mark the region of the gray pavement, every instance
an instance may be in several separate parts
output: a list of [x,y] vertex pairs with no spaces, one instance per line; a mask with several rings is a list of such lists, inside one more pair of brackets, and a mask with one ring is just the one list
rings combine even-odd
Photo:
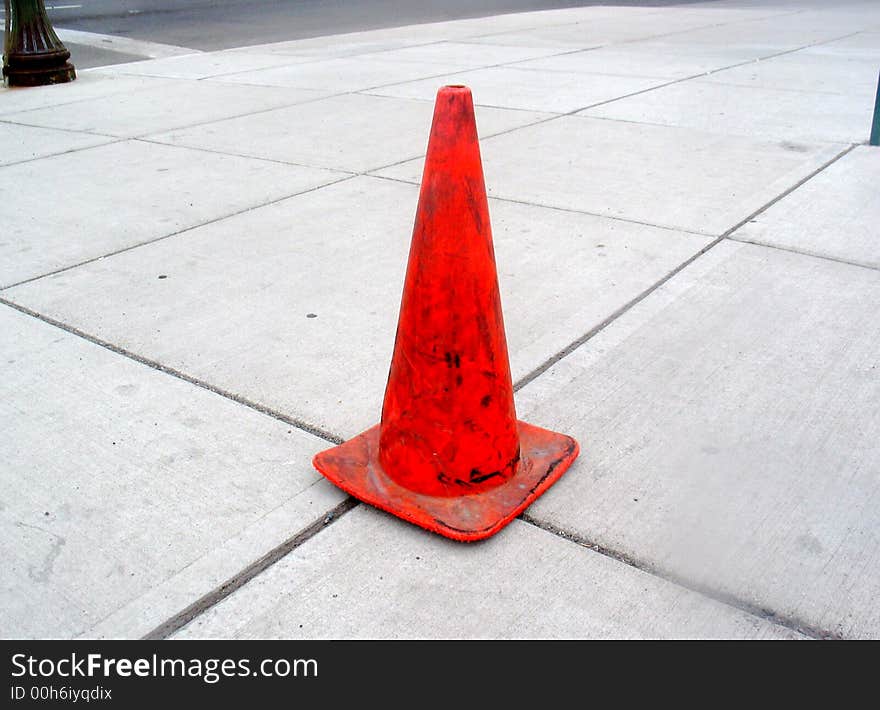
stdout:
[[[866,145],[880,60],[880,6],[864,0],[828,4],[817,0],[723,0],[677,6],[574,8],[426,24],[191,54],[156,46],[155,59],[84,70],[72,85],[0,91],[0,345],[4,376],[0,382],[0,529],[6,572],[0,585],[0,627],[8,638],[127,638],[880,638],[880,336],[880,249],[878,245],[880,149]],[[577,437],[583,453],[562,479],[513,524],[483,544],[455,544],[348,499],[311,469],[311,455],[378,422],[435,91],[445,83],[467,83],[474,92],[519,416]]]
[[[334,0],[330,2],[316,2],[308,0],[77,0],[76,2],[46,3],[49,16],[55,25],[99,35],[122,37],[135,42],[155,42],[211,51],[264,43],[384,28],[522,12],[603,4],[603,0],[448,0],[441,2],[429,0]],[[678,0],[615,0],[617,5],[654,6],[681,4]],[[85,67],[99,66],[91,62],[98,60],[92,44],[87,44],[87,53],[76,58]]]

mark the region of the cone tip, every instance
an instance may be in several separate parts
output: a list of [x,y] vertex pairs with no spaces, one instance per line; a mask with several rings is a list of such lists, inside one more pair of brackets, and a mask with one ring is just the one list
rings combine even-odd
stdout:
[[470,95],[471,91],[470,88],[464,85],[457,84],[455,85],[445,85],[438,90],[438,97],[442,95],[448,95],[463,94]]

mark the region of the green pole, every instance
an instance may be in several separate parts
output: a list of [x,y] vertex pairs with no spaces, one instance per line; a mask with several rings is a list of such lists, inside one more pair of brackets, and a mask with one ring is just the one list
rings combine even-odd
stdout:
[[873,117],[872,128],[870,136],[870,145],[876,146],[880,145],[880,78],[878,78],[878,87],[875,102]]
[[70,53],[57,36],[47,15],[43,0],[12,0],[7,3],[7,22],[3,74],[10,86],[33,86],[69,82],[76,78],[74,66],[69,62]]
[[5,66],[5,60],[7,52],[10,38],[10,33],[11,11],[10,0],[4,0],[5,18],[4,38],[3,49],[3,63]]

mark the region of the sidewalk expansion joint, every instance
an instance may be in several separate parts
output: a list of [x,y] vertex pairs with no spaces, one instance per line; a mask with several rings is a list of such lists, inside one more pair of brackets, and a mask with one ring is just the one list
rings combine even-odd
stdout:
[[[672,85],[706,77],[731,69],[761,62],[812,47],[848,38],[862,32],[858,31],[819,41],[728,65],[700,73],[665,81],[658,77],[659,84],[620,96],[597,102],[565,112],[553,112],[549,116],[533,122],[509,128],[480,138],[481,142],[494,137],[511,133],[565,117],[574,116],[588,110],[667,87]],[[369,93],[378,89],[404,85],[452,74],[462,74],[496,68],[516,67],[512,65],[532,60],[513,60],[513,61],[471,68],[464,68],[432,77],[423,77],[345,92],[343,94],[382,95]],[[626,42],[614,43],[597,47],[588,47],[564,52],[557,55],[547,55],[541,59],[610,47],[636,40],[627,40]],[[475,105],[479,107],[512,110],[509,108],[482,104],[476,101]],[[601,74],[598,72],[589,72],[589,74]],[[595,118],[588,115],[580,117]],[[533,111],[537,113],[548,113],[539,111]],[[637,121],[630,121],[634,123],[644,123]],[[530,109],[516,109],[526,111]]]
[[356,507],[360,502],[350,496],[290,538],[268,552],[214,589],[143,636],[141,640],[164,640],[189,623],[228,597],[255,577],[266,570]]
[[[60,101],[56,103],[13,111],[2,114],[0,121],[11,123],[21,123],[18,121],[12,121],[9,117],[31,112],[47,109],[54,109],[61,108],[88,101],[93,101],[97,98],[108,98],[116,96],[120,94],[129,93],[126,89],[121,89],[99,97],[89,96]],[[60,130],[73,131],[74,129],[57,128],[54,130]],[[33,127],[46,128],[46,126],[35,126]],[[126,75],[130,79],[133,75]],[[89,71],[88,68],[82,71]],[[22,124],[26,126],[32,124]],[[91,132],[90,135],[96,135]]]
[[662,278],[614,311],[605,319],[581,336],[570,343],[533,370],[518,380],[514,385],[514,391],[518,391],[533,381],[561,360],[569,355],[597,335],[623,315],[654,292],[705,253],[722,241],[725,237],[721,236],[716,238],[680,264]]
[[[28,123],[14,120],[11,117],[32,111],[42,110],[40,109],[29,109],[26,111],[14,112],[0,115],[0,123],[8,124],[14,126],[20,126],[58,132],[69,133],[82,136],[114,138],[117,142],[126,140],[127,138],[77,129]],[[40,159],[47,156],[40,156],[36,158],[30,158],[12,163],[7,163],[0,167],[4,167],[22,162]],[[85,147],[72,149],[64,152],[74,152],[80,150],[86,150],[99,146],[87,146]],[[62,106],[71,104],[58,104]]]
[[658,289],[700,257],[724,240],[738,241],[731,236],[744,225],[751,221],[856,148],[858,144],[851,144],[809,174],[792,185],[730,228],[676,267],[666,275],[619,308],[597,325],[553,355],[540,365],[517,381],[514,385],[514,390],[518,391],[544,373],[561,360],[586,343]]
[[[239,210],[213,218],[207,220],[198,224],[193,225],[110,252],[97,256],[13,283],[0,286],[1,292],[75,269],[82,266],[163,241],[215,223],[282,202],[289,199],[303,195],[358,177],[359,173],[346,173],[341,177],[316,186],[278,197],[262,203],[248,206]],[[344,171],[326,169],[330,172],[342,172]],[[0,302],[7,302],[1,298]],[[253,160],[262,160],[257,157]]]
[[757,217],[789,195],[855,149],[859,144],[855,143],[851,143],[831,158],[773,198],[722,234],[723,239],[729,238],[738,230],[743,226]]
[[[90,130],[80,130],[33,124],[14,119],[14,117],[49,109],[57,109],[86,102],[118,97],[127,94],[159,93],[167,90],[167,83],[181,83],[193,80],[168,77],[149,76],[148,78],[164,80],[165,84],[160,86],[141,86],[128,89],[120,88],[116,91],[97,96],[88,96],[14,111],[0,115],[0,121],[40,128],[66,131],[101,136],[128,139],[128,136],[122,137]],[[143,75],[114,73],[111,77],[104,78],[109,81],[119,81],[119,79],[133,79],[144,78]],[[254,114],[273,109],[271,108],[253,111]],[[86,69],[82,71],[89,72],[93,69]],[[210,119],[209,123],[219,119]],[[108,65],[115,67],[123,65]],[[102,76],[99,72],[96,76]]]
[[[551,114],[537,121],[517,126],[482,137],[481,140],[486,140],[498,136],[517,131],[564,117],[576,115],[588,110],[670,86],[676,84],[713,75],[731,69],[763,61],[795,52],[811,47],[837,41],[859,34],[861,30],[829,39],[808,44],[752,59],[739,62],[705,72],[665,81],[658,77],[662,83],[631,93],[594,103],[565,112],[538,112]],[[278,106],[269,107],[251,112],[218,118],[213,118],[169,129],[173,131],[190,129],[227,121],[295,107],[342,96],[354,95],[381,96],[381,94],[371,94],[370,92],[379,89],[409,84],[434,78],[439,78],[452,74],[462,74],[496,68],[518,68],[514,65],[534,60],[530,59],[520,59],[477,67],[462,67],[447,71],[438,74],[363,88],[333,92],[327,95],[323,95]],[[121,140],[137,140],[164,145],[177,145],[172,143],[166,143],[154,140],[149,140],[150,136],[157,135],[156,130],[134,136],[126,137],[120,137],[93,131],[71,131],[74,132],[118,139],[114,142]],[[564,51],[539,57],[543,59],[579,53],[638,41],[642,41],[646,38],[641,38],[637,40],[627,40],[605,45],[585,47],[576,49],[568,49]],[[526,112],[533,110],[476,103],[477,106],[485,108],[496,108],[502,110],[517,110]],[[9,119],[8,117],[1,117],[0,121],[39,128],[45,127]],[[451,40],[440,40],[416,46],[428,46],[432,44],[440,44]],[[206,151],[220,154],[237,155],[241,154],[225,151]],[[216,80],[221,74],[214,77],[203,77],[194,81]],[[14,163],[36,160],[52,156],[39,156],[41,157]],[[711,27],[724,25],[730,23],[722,23],[718,25],[708,25]],[[127,76],[139,76],[126,74],[120,70],[120,74]],[[601,74],[601,72],[588,72],[592,74]],[[247,73],[247,69],[243,71],[234,73]],[[281,162],[287,164],[283,161],[274,161],[268,159],[272,162]],[[159,77],[152,78],[164,78],[172,80],[168,77]],[[682,31],[677,31],[669,34],[676,34]],[[259,84],[255,84],[252,86],[266,86]],[[16,116],[16,112],[7,116]],[[640,121],[631,121],[635,123],[644,123]],[[70,103],[87,100],[81,99]],[[413,99],[411,100],[423,101],[423,99]],[[667,35],[656,35],[660,37]],[[215,82],[219,83],[229,83],[227,82]],[[655,38],[652,35],[649,39]],[[178,78],[173,81],[180,81]],[[288,163],[296,165],[298,163]],[[304,62],[308,64],[313,62]]]
[[[339,59],[348,59],[368,56],[384,62],[383,58],[374,56],[391,52],[428,47],[445,44],[468,43],[450,39],[440,39],[419,43],[355,53],[324,56],[317,55],[313,56],[293,53],[279,55],[283,56],[289,56],[294,60],[307,60],[305,61],[293,61],[289,64],[275,65],[263,69],[271,69],[304,65]],[[240,75],[262,70],[249,68],[236,71],[229,71],[200,77],[195,81],[216,80],[222,77]],[[560,56],[587,50],[583,49],[576,49],[547,54],[539,58]],[[404,63],[435,63],[419,60],[410,60],[398,59]],[[111,67],[119,67],[115,73],[124,73],[124,65],[107,65]],[[513,60],[508,64],[529,61],[535,58]],[[246,48],[235,48],[235,51],[242,51],[246,53]],[[462,70],[471,69],[466,65],[460,65]],[[126,74],[130,76],[144,75],[140,74]],[[158,76],[162,79],[161,75],[148,75],[152,76]],[[362,91],[358,89],[355,93]]]
[[703,237],[716,237],[717,234],[663,224],[650,222],[614,215],[540,203],[499,196],[490,196],[490,199],[502,202],[541,208],[575,214],[587,215],[603,219],[649,227],[681,234]]
[[733,594],[728,593],[700,584],[696,584],[675,573],[662,570],[651,564],[634,558],[594,542],[584,537],[533,517],[526,511],[520,515],[519,519],[544,531],[589,549],[599,554],[657,578],[737,610],[810,638],[818,640],[844,640],[840,635],[814,626],[801,619],[781,614],[770,608],[741,599]]
[[[781,10],[767,15],[763,15],[755,18],[739,19],[717,22],[711,22],[704,25],[697,25],[683,29],[665,31],[655,34],[647,34],[623,40],[609,42],[596,48],[632,43],[644,42],[705,29],[709,29],[750,22],[755,22],[776,17],[802,13],[804,10]],[[508,29],[502,31],[470,36],[469,40],[488,38],[508,34],[512,31]],[[546,27],[557,27],[582,24],[586,24],[590,21],[578,20],[578,21],[562,23],[558,25],[549,25]],[[645,13],[642,17],[650,18],[656,15],[661,14],[664,8],[656,8],[653,10]],[[542,26],[528,29],[543,29]],[[530,31],[526,30],[515,30],[515,32]]]
[[[336,167],[330,168],[313,164],[303,163],[261,156],[249,155],[245,153],[228,151],[198,146],[193,146],[179,143],[166,142],[149,137],[156,134],[149,134],[137,137],[128,140],[159,146],[199,151],[219,155],[243,158],[249,160],[254,160],[291,167],[298,167],[342,173],[349,177],[355,177],[365,174],[350,170]],[[289,196],[294,197],[300,194],[334,184],[331,182],[309,190]],[[258,205],[255,209],[266,205]]]
[[[523,200],[493,195],[489,195],[488,200],[516,204],[543,209],[575,214],[590,216],[603,219],[649,227],[681,234],[703,237],[715,237],[718,235],[705,232],[701,232],[690,229],[632,219],[615,215],[602,214],[602,213]],[[359,175],[408,185],[418,187],[420,183],[416,181],[401,178],[378,174],[373,171],[384,170],[425,156],[421,155],[416,158],[409,158],[387,165],[372,169]]]
[[[708,71],[676,79],[614,98],[605,100],[564,113],[559,116],[570,116],[581,112],[668,87],[676,84],[707,77],[726,71],[740,67],[754,64],[769,60],[816,46],[848,38],[860,33],[859,31],[781,51],[753,59],[746,60]],[[644,123],[640,121],[628,121],[635,123]],[[665,124],[652,124],[656,125],[667,125]],[[714,82],[720,84],[724,82]]]
[[[87,151],[107,145],[114,142],[121,142],[129,139],[128,138],[100,132],[95,130],[83,130],[63,128],[59,128],[18,120],[13,120],[8,117],[2,117],[0,123],[6,124],[46,130],[61,131],[94,137],[101,138],[115,139],[102,144],[94,145],[76,149],[68,152]],[[39,160],[50,156],[40,156],[29,160]],[[42,110],[40,109],[32,109],[27,112]],[[7,115],[10,116],[20,115],[16,113]]]
[[223,397],[331,443],[340,444],[344,439],[317,426],[288,415],[237,394],[221,388],[156,361],[108,342],[75,327],[4,298],[0,296],[0,303],[108,350],[153,369],[159,371]]
[[822,260],[844,265],[875,271],[880,271],[880,266],[856,262],[835,256],[811,252],[789,247],[767,243],[756,239],[750,239],[743,237],[730,236],[729,240],[741,243],[749,244],[779,251]]
[[[5,163],[0,165],[0,169],[19,165],[49,158],[53,158],[95,148],[108,146],[126,141],[128,139],[111,137],[92,133],[86,133],[79,131],[67,131],[67,132],[94,137],[107,137],[111,139],[96,145],[68,149]],[[4,121],[0,118],[0,123],[6,123],[10,125],[38,128],[44,128],[46,127]],[[51,128],[45,130],[67,130]]]
[[[121,136],[94,130],[80,130],[35,124],[13,119],[17,116],[50,108],[59,108],[95,99],[95,97],[88,97],[44,107],[32,108],[0,115],[0,122],[50,130],[55,130],[100,137],[114,138],[118,141],[139,140],[166,133],[200,127],[229,120],[239,119],[290,108],[348,94],[354,92],[338,92],[333,94],[325,94],[292,102],[217,118],[210,118],[193,123],[127,136]],[[120,72],[113,73],[130,79],[147,77],[153,79],[180,83],[189,81],[196,82],[205,79],[186,79],[163,76],[136,74],[124,74]],[[121,95],[133,93],[137,90],[121,90],[97,98],[101,99],[117,97]],[[143,87],[136,91],[163,91],[167,87]],[[263,88],[282,88],[256,84],[240,84],[244,86],[257,86]],[[160,144],[178,147],[191,147],[167,143]],[[212,82],[228,87],[230,82],[216,82]],[[95,146],[76,150],[87,150]],[[31,159],[37,160],[47,156]],[[120,65],[109,65],[115,67]]]
[[[188,124],[141,133],[130,137],[134,139],[143,139],[153,136],[196,128],[238,119],[243,119],[275,111],[283,110],[332,98],[341,94],[321,95],[292,102],[250,111],[243,113],[219,117],[214,117]],[[285,88],[256,84],[239,84],[243,86],[280,89]],[[214,81],[212,83],[227,87],[236,85],[235,83]],[[192,81],[199,82],[205,79],[188,80],[184,79],[168,79],[175,81]],[[308,89],[299,89],[301,90],[316,91]],[[150,78],[164,78],[168,77],[154,77]],[[163,145],[176,145],[166,143]]]

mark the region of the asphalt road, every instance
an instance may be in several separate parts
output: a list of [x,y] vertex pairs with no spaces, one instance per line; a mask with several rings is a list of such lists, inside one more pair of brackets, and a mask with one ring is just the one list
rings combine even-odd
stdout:
[[[262,43],[380,28],[523,11],[603,4],[632,5],[659,5],[682,4],[680,0],[455,0],[274,0],[60,0],[56,2],[46,1],[47,10],[56,28],[65,28],[202,50],[216,50]],[[83,68],[141,58],[135,55],[106,51],[97,43],[92,46],[73,46],[68,42],[76,66]]]

